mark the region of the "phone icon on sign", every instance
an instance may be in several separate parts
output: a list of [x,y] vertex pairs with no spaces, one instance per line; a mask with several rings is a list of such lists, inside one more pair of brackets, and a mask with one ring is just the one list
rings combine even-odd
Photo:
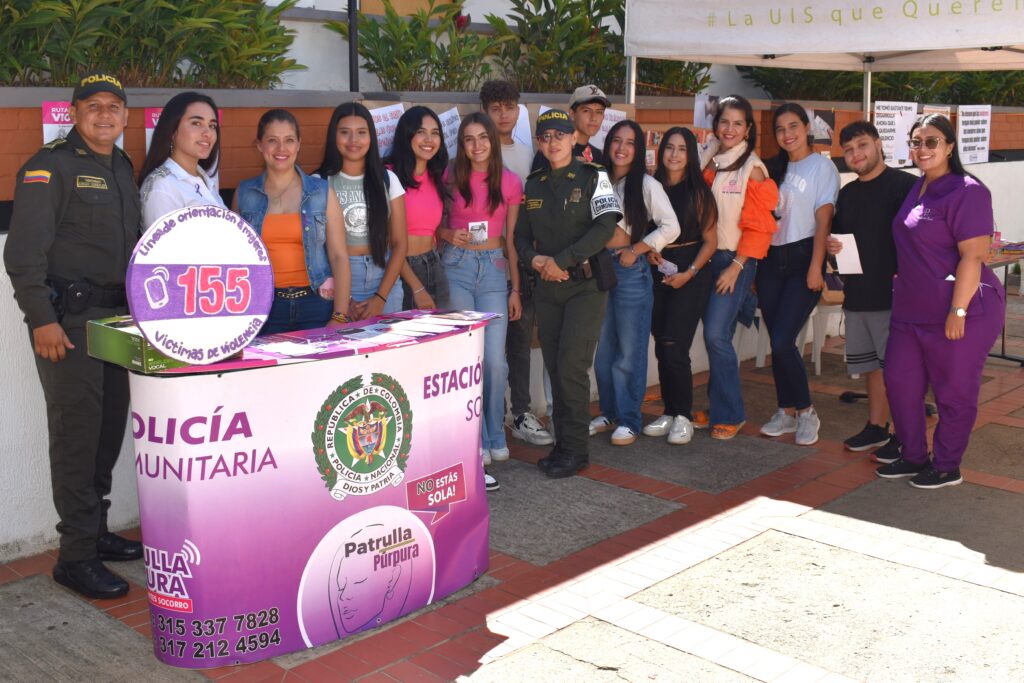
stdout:
[[156,267],[152,275],[144,281],[144,286],[147,299],[150,305],[154,310],[162,308],[169,302],[169,298],[166,284],[169,280],[170,275],[167,269],[163,267]]

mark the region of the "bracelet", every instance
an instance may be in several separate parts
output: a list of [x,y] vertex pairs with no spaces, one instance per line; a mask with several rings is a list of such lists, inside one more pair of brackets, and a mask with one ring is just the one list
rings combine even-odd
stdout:
[[516,294],[520,294],[520,290],[514,288],[510,290],[510,294],[512,293]]
[[635,256],[637,256],[637,255],[632,244],[628,248],[630,252],[631,253]]
[[345,323],[349,322],[348,316],[344,313],[340,312],[334,312],[331,317],[333,321],[341,323]]
[[738,265],[740,266],[741,270],[745,267],[745,263],[738,261],[738,259],[734,258],[731,260]]
[[383,302],[387,303],[387,299],[378,292],[374,292],[374,296],[380,298]]
[[696,267],[692,262],[688,267],[688,270],[692,272],[694,275],[697,274],[700,269]]
[[413,291],[412,294],[415,295],[426,290],[425,286],[422,286],[418,289]]

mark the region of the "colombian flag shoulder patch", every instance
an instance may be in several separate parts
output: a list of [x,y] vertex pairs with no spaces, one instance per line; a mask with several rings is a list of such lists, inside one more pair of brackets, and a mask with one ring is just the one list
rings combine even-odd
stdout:
[[51,172],[44,170],[30,170],[25,172],[23,179],[24,184],[35,183],[49,183],[51,176]]

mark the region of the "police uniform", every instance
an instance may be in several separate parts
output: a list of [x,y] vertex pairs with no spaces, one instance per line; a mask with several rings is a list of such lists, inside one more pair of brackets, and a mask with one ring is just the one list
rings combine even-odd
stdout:
[[[524,263],[531,264],[536,255],[552,256],[559,267],[569,273],[570,279],[559,283],[538,278],[534,298],[544,363],[552,380],[553,409],[556,443],[551,455],[539,464],[551,477],[570,476],[587,464],[590,385],[588,370],[591,366],[607,303],[607,293],[598,289],[588,259],[602,251],[613,234],[621,213],[605,169],[573,159],[568,166],[555,170],[540,170],[529,175],[525,187],[524,206],[520,211],[515,231],[516,249]],[[538,135],[543,124],[538,118]]]
[[[47,406],[53,498],[59,517],[60,551],[58,565],[98,559],[115,560],[141,556],[141,545],[107,533],[106,522],[112,470],[121,449],[129,406],[127,371],[88,357],[85,321],[127,312],[124,285],[128,261],[139,236],[141,210],[132,165],[126,154],[115,146],[111,156],[96,154],[74,128],[66,137],[46,145],[20,169],[16,179],[13,215],[4,254],[5,266],[32,336],[32,329],[58,322],[73,345],[64,359],[54,363],[37,355],[35,359]],[[82,99],[102,91],[124,94],[118,83],[116,88],[101,86],[76,97]]]

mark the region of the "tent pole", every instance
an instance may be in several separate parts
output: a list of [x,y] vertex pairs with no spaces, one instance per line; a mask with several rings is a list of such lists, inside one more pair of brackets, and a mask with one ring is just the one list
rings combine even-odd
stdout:
[[872,118],[871,108],[872,96],[871,90],[872,84],[872,73],[870,69],[870,62],[866,59],[864,63],[863,90],[863,106],[864,120],[870,122]]
[[626,104],[635,104],[636,88],[637,62],[637,58],[633,56],[626,56],[626,72],[625,95],[625,100]]

